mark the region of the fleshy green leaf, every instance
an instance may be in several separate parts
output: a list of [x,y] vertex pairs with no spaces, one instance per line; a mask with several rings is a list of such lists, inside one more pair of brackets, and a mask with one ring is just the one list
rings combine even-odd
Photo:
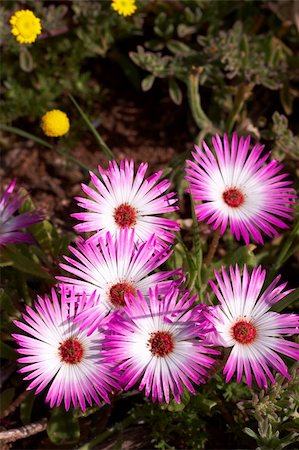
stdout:
[[80,436],[80,432],[79,421],[75,416],[75,412],[71,410],[67,412],[62,408],[54,408],[50,419],[48,423],[47,429],[47,433],[50,439],[54,444],[58,445],[74,443],[78,442]]
[[141,87],[142,85],[142,90],[145,92],[151,89],[155,80],[155,76],[151,74],[147,76],[142,80]]
[[26,72],[28,72],[28,73],[32,71],[34,66],[33,63],[33,59],[31,54],[27,48],[23,46],[22,45],[19,57],[19,61],[21,69]]
[[72,95],[68,95],[73,103],[77,109],[83,119],[95,137],[99,144],[101,148],[109,160],[114,159],[114,156],[112,152],[106,144],[103,139],[100,135],[87,116],[81,108],[73,97]]
[[20,250],[14,249],[11,246],[10,248],[6,247],[5,252],[13,263],[13,267],[24,273],[26,273],[35,277],[50,280],[51,276],[47,272],[43,270],[41,266],[37,263],[23,254],[22,254]]
[[0,350],[1,358],[3,358],[11,360],[16,360],[17,356],[17,354],[14,349],[7,344],[2,341],[0,341]]
[[172,78],[170,79],[169,80],[169,93],[170,97],[175,104],[180,105],[182,101],[182,92],[177,82]]
[[32,411],[36,396],[33,391],[30,391],[30,392],[24,401],[21,403],[20,408],[20,418],[23,424],[25,425],[29,423],[30,423],[31,419]]
[[0,415],[1,417],[3,413],[9,405],[10,405],[14,398],[15,392],[15,388],[11,388],[4,390],[0,395]]

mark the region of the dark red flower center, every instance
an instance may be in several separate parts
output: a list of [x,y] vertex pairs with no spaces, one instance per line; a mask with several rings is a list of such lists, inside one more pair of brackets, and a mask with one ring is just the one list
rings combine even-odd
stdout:
[[167,355],[173,350],[174,346],[173,338],[172,337],[170,333],[162,331],[159,331],[152,333],[148,342],[150,349],[151,352],[153,356],[163,357]]
[[252,323],[242,320],[238,322],[233,326],[232,331],[233,336],[236,341],[242,344],[249,344],[253,342],[256,337],[256,329],[252,324]]
[[114,210],[114,216],[113,216],[116,223],[120,228],[131,228],[135,226],[137,217],[136,211],[137,210],[127,203],[123,203]]
[[131,284],[127,282],[119,282],[114,285],[110,288],[109,295],[110,302],[111,302],[113,306],[118,307],[122,307],[126,305],[125,300],[124,301],[125,294],[130,294],[135,295],[136,291],[135,287]]
[[239,189],[235,188],[230,188],[223,192],[223,199],[228,206],[235,208],[241,206],[244,202],[245,199],[243,194]]
[[79,363],[82,359],[84,351],[83,347],[77,338],[69,338],[60,344],[59,351],[59,355],[62,361],[71,364],[75,364]]

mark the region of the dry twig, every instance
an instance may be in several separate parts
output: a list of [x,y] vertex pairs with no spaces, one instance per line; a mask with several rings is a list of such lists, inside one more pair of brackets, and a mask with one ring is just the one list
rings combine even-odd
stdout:
[[22,427],[9,430],[0,432],[0,443],[3,444],[10,442],[14,442],[20,439],[26,438],[33,435],[41,432],[45,430],[47,426],[47,420],[48,419],[44,418],[40,420],[40,421],[26,425]]

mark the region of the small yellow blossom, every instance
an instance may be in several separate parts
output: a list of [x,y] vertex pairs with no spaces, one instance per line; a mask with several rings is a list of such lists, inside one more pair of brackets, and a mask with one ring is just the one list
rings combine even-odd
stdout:
[[45,135],[52,137],[59,137],[65,135],[69,131],[70,127],[70,123],[67,115],[63,112],[59,110],[55,109],[48,112],[42,117],[41,122],[41,127]]
[[10,19],[11,29],[11,33],[15,36],[17,41],[22,44],[30,44],[34,42],[39,34],[41,34],[41,26],[40,19],[36,17],[32,11],[28,10],[18,10]]
[[112,8],[119,14],[125,16],[129,16],[133,14],[136,10],[137,8],[135,2],[135,0],[112,0]]

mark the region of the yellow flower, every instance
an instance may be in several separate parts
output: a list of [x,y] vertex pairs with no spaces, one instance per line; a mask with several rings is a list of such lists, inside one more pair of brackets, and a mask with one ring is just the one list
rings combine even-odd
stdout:
[[112,0],[112,8],[119,14],[125,16],[129,16],[133,14],[136,10],[137,8],[135,2],[135,0]]
[[41,122],[41,127],[45,135],[52,137],[59,137],[65,135],[69,131],[70,127],[70,123],[68,118],[66,114],[59,110],[55,109],[48,112],[42,117]]
[[34,42],[39,34],[41,34],[41,26],[40,19],[36,17],[32,11],[28,10],[18,10],[10,19],[11,28],[11,32],[16,38],[16,40],[22,44],[30,44]]

